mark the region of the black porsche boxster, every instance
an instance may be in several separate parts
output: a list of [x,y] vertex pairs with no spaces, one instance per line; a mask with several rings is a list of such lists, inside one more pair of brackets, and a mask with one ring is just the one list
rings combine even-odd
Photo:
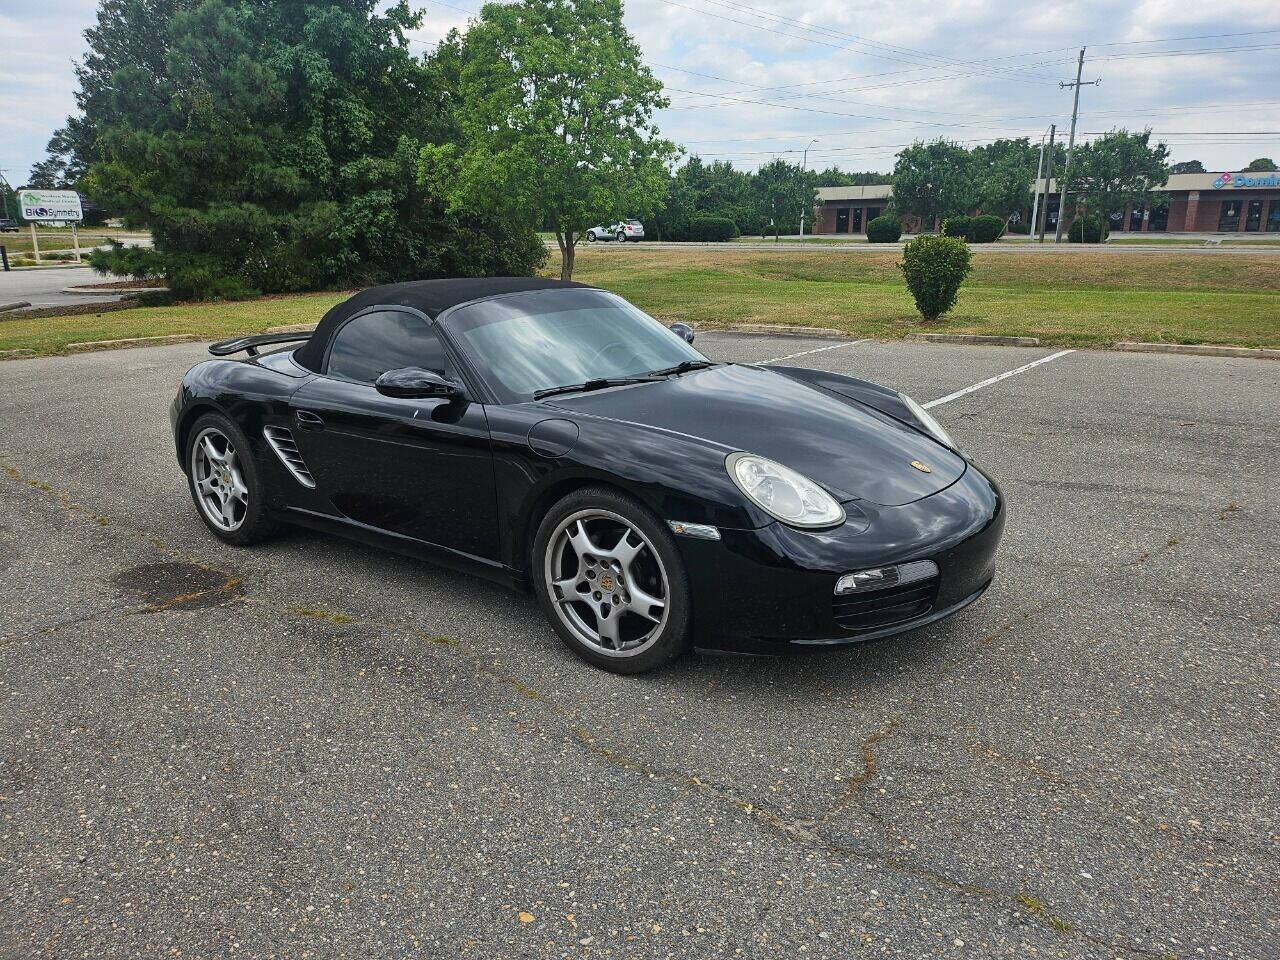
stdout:
[[305,525],[460,567],[533,590],[559,635],[582,659],[608,670],[632,673],[656,668],[696,641],[698,647],[760,653],[861,641],[919,627],[954,613],[979,598],[991,582],[1005,513],[999,489],[956,446],[932,416],[906,396],[866,381],[803,368],[713,362],[692,347],[693,330],[679,323],[668,329],[618,296],[580,284],[525,277],[410,282],[370,288],[331,308],[311,334],[251,336],[218,343],[184,378],[170,411],[177,452],[199,514],[212,532],[229,543],[247,545],[272,535],[282,523]]

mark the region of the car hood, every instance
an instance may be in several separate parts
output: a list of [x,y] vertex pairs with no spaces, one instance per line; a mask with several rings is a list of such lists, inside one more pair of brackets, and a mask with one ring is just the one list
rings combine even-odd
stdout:
[[[858,499],[890,507],[910,503],[946,488],[965,472],[965,460],[930,437],[860,402],[810,385],[777,372],[755,366],[726,364],[655,382],[598,391],[547,401],[559,407],[680,433],[723,447],[726,453],[737,451],[756,453],[795,469],[823,485],[841,501]],[[912,466],[914,461],[929,467],[929,473]]]

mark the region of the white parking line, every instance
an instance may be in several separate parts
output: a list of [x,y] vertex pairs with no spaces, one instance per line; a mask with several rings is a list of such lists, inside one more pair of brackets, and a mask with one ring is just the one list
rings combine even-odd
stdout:
[[1003,373],[924,404],[923,407],[927,409],[947,403],[958,398],[977,391],[985,387],[1059,358],[1076,351],[1073,349],[1064,349],[1012,370]]
[[848,347],[870,342],[868,338],[855,341],[844,342],[828,346],[816,348],[758,362],[765,364],[774,363],[806,355]]

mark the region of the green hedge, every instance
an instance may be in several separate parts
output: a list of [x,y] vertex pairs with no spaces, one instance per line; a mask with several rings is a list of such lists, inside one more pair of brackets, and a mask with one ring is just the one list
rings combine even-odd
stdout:
[[1004,231],[1004,222],[1000,217],[992,215],[981,215],[971,219],[969,240],[976,243],[990,243],[998,239]]
[[971,252],[962,238],[934,235],[922,235],[908,242],[903,249],[903,261],[900,265],[908,287],[924,320],[931,323],[951,309],[955,302],[960,285],[971,269]]
[[698,216],[691,219],[689,232],[691,240],[705,242],[722,242],[734,239],[741,235],[734,221],[725,217]]
[[971,238],[972,222],[973,218],[966,215],[958,215],[944,219],[941,226],[941,232],[943,236],[959,238],[967,240]]
[[869,220],[866,230],[868,241],[872,243],[888,243],[897,242],[901,236],[901,227],[897,217],[883,215]]

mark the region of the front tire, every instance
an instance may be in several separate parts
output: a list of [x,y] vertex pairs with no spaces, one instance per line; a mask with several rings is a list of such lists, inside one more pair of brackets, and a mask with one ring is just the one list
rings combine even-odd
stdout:
[[588,231],[587,235],[587,239],[589,243],[594,243],[597,241],[597,237],[594,231]]
[[220,414],[204,414],[194,423],[189,432],[184,463],[192,497],[199,515],[209,529],[224,542],[239,546],[245,546],[265,540],[277,533],[280,525],[267,512],[265,490],[262,478],[247,438],[231,420]]
[[573,492],[554,505],[542,521],[535,536],[532,559],[532,577],[541,607],[563,641],[583,660],[602,669],[621,674],[637,674],[657,669],[684,652],[689,645],[690,591],[682,560],[668,527],[635,499],[609,488],[591,487]]

